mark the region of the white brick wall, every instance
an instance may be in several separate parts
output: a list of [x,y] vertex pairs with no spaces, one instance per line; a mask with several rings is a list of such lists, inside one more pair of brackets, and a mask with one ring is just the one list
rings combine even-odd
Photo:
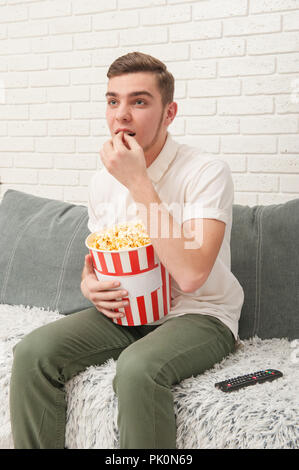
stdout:
[[248,205],[278,203],[299,197],[299,0],[111,0],[107,2],[95,0],[0,0],[0,200],[8,187],[38,195],[86,204],[88,184],[91,176],[102,165],[98,153],[101,145],[109,136],[105,118],[106,71],[109,65],[117,57],[133,50],[149,53],[164,61],[176,79],[175,99],[179,106],[178,115],[169,129],[178,141],[197,146],[201,152],[226,160],[232,169],[235,186],[235,202]]

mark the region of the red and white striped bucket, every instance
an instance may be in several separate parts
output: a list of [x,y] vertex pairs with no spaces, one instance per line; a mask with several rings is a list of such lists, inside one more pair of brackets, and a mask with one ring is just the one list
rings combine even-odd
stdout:
[[114,290],[125,289],[128,293],[128,297],[122,299],[129,301],[128,305],[119,309],[114,309],[115,312],[124,312],[126,316],[112,320],[121,326],[134,326],[146,324],[154,322],[160,319],[169,313],[171,305],[171,276],[159,260],[155,252],[152,244],[150,244],[136,248],[107,251],[96,249],[89,246],[96,234],[91,233],[87,238],[85,243],[92,256],[94,269],[98,279],[104,281],[117,280],[122,284]]

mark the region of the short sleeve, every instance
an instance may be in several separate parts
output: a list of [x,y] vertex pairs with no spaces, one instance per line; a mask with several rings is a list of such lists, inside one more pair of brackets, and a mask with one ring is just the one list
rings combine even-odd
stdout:
[[217,159],[206,163],[196,171],[194,173],[192,178],[187,184],[185,195],[185,202],[183,212],[182,223],[190,219],[197,218],[208,218],[220,220],[227,224],[231,220],[232,208],[234,197],[234,187],[230,168],[226,162]]

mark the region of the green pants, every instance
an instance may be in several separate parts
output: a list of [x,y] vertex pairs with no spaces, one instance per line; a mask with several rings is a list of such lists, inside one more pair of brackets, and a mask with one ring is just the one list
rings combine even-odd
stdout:
[[158,326],[143,326],[129,327],[116,324],[92,307],[43,326],[33,331],[21,340],[14,349],[14,358],[10,388],[10,409],[12,430],[15,448],[24,449],[43,448],[52,449],[65,447],[66,406],[64,386],[66,382],[89,366],[102,364],[110,358],[117,360],[116,372],[113,383],[113,388],[118,398],[118,425],[121,449],[176,449],[176,425],[171,387],[184,379],[201,374],[234,350],[235,342],[231,331],[216,318],[204,315],[190,314],[171,319]]

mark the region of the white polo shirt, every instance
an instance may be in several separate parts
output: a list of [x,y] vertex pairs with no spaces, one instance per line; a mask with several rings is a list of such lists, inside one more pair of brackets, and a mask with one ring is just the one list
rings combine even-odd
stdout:
[[[220,220],[226,223],[224,238],[216,260],[208,278],[200,288],[191,293],[186,293],[181,290],[175,280],[171,277],[171,309],[169,314],[150,325],[160,324],[174,317],[186,314],[198,314],[214,316],[228,326],[237,340],[238,336],[238,323],[244,299],[244,293],[240,284],[231,271],[231,260],[230,241],[232,221],[232,208],[234,197],[234,188],[230,169],[227,163],[217,158],[201,155],[197,148],[176,142],[168,131],[166,142],[159,155],[147,169],[147,173],[162,202],[166,204],[169,210],[180,224],[192,218],[207,218]],[[89,216],[88,227],[91,232],[95,232],[118,223],[135,220],[138,213],[136,205],[128,189],[115,178],[103,167],[100,171],[96,172],[91,179],[89,186],[89,197],[88,210]],[[181,207],[181,212],[178,220],[176,211],[171,211],[172,206]]]

